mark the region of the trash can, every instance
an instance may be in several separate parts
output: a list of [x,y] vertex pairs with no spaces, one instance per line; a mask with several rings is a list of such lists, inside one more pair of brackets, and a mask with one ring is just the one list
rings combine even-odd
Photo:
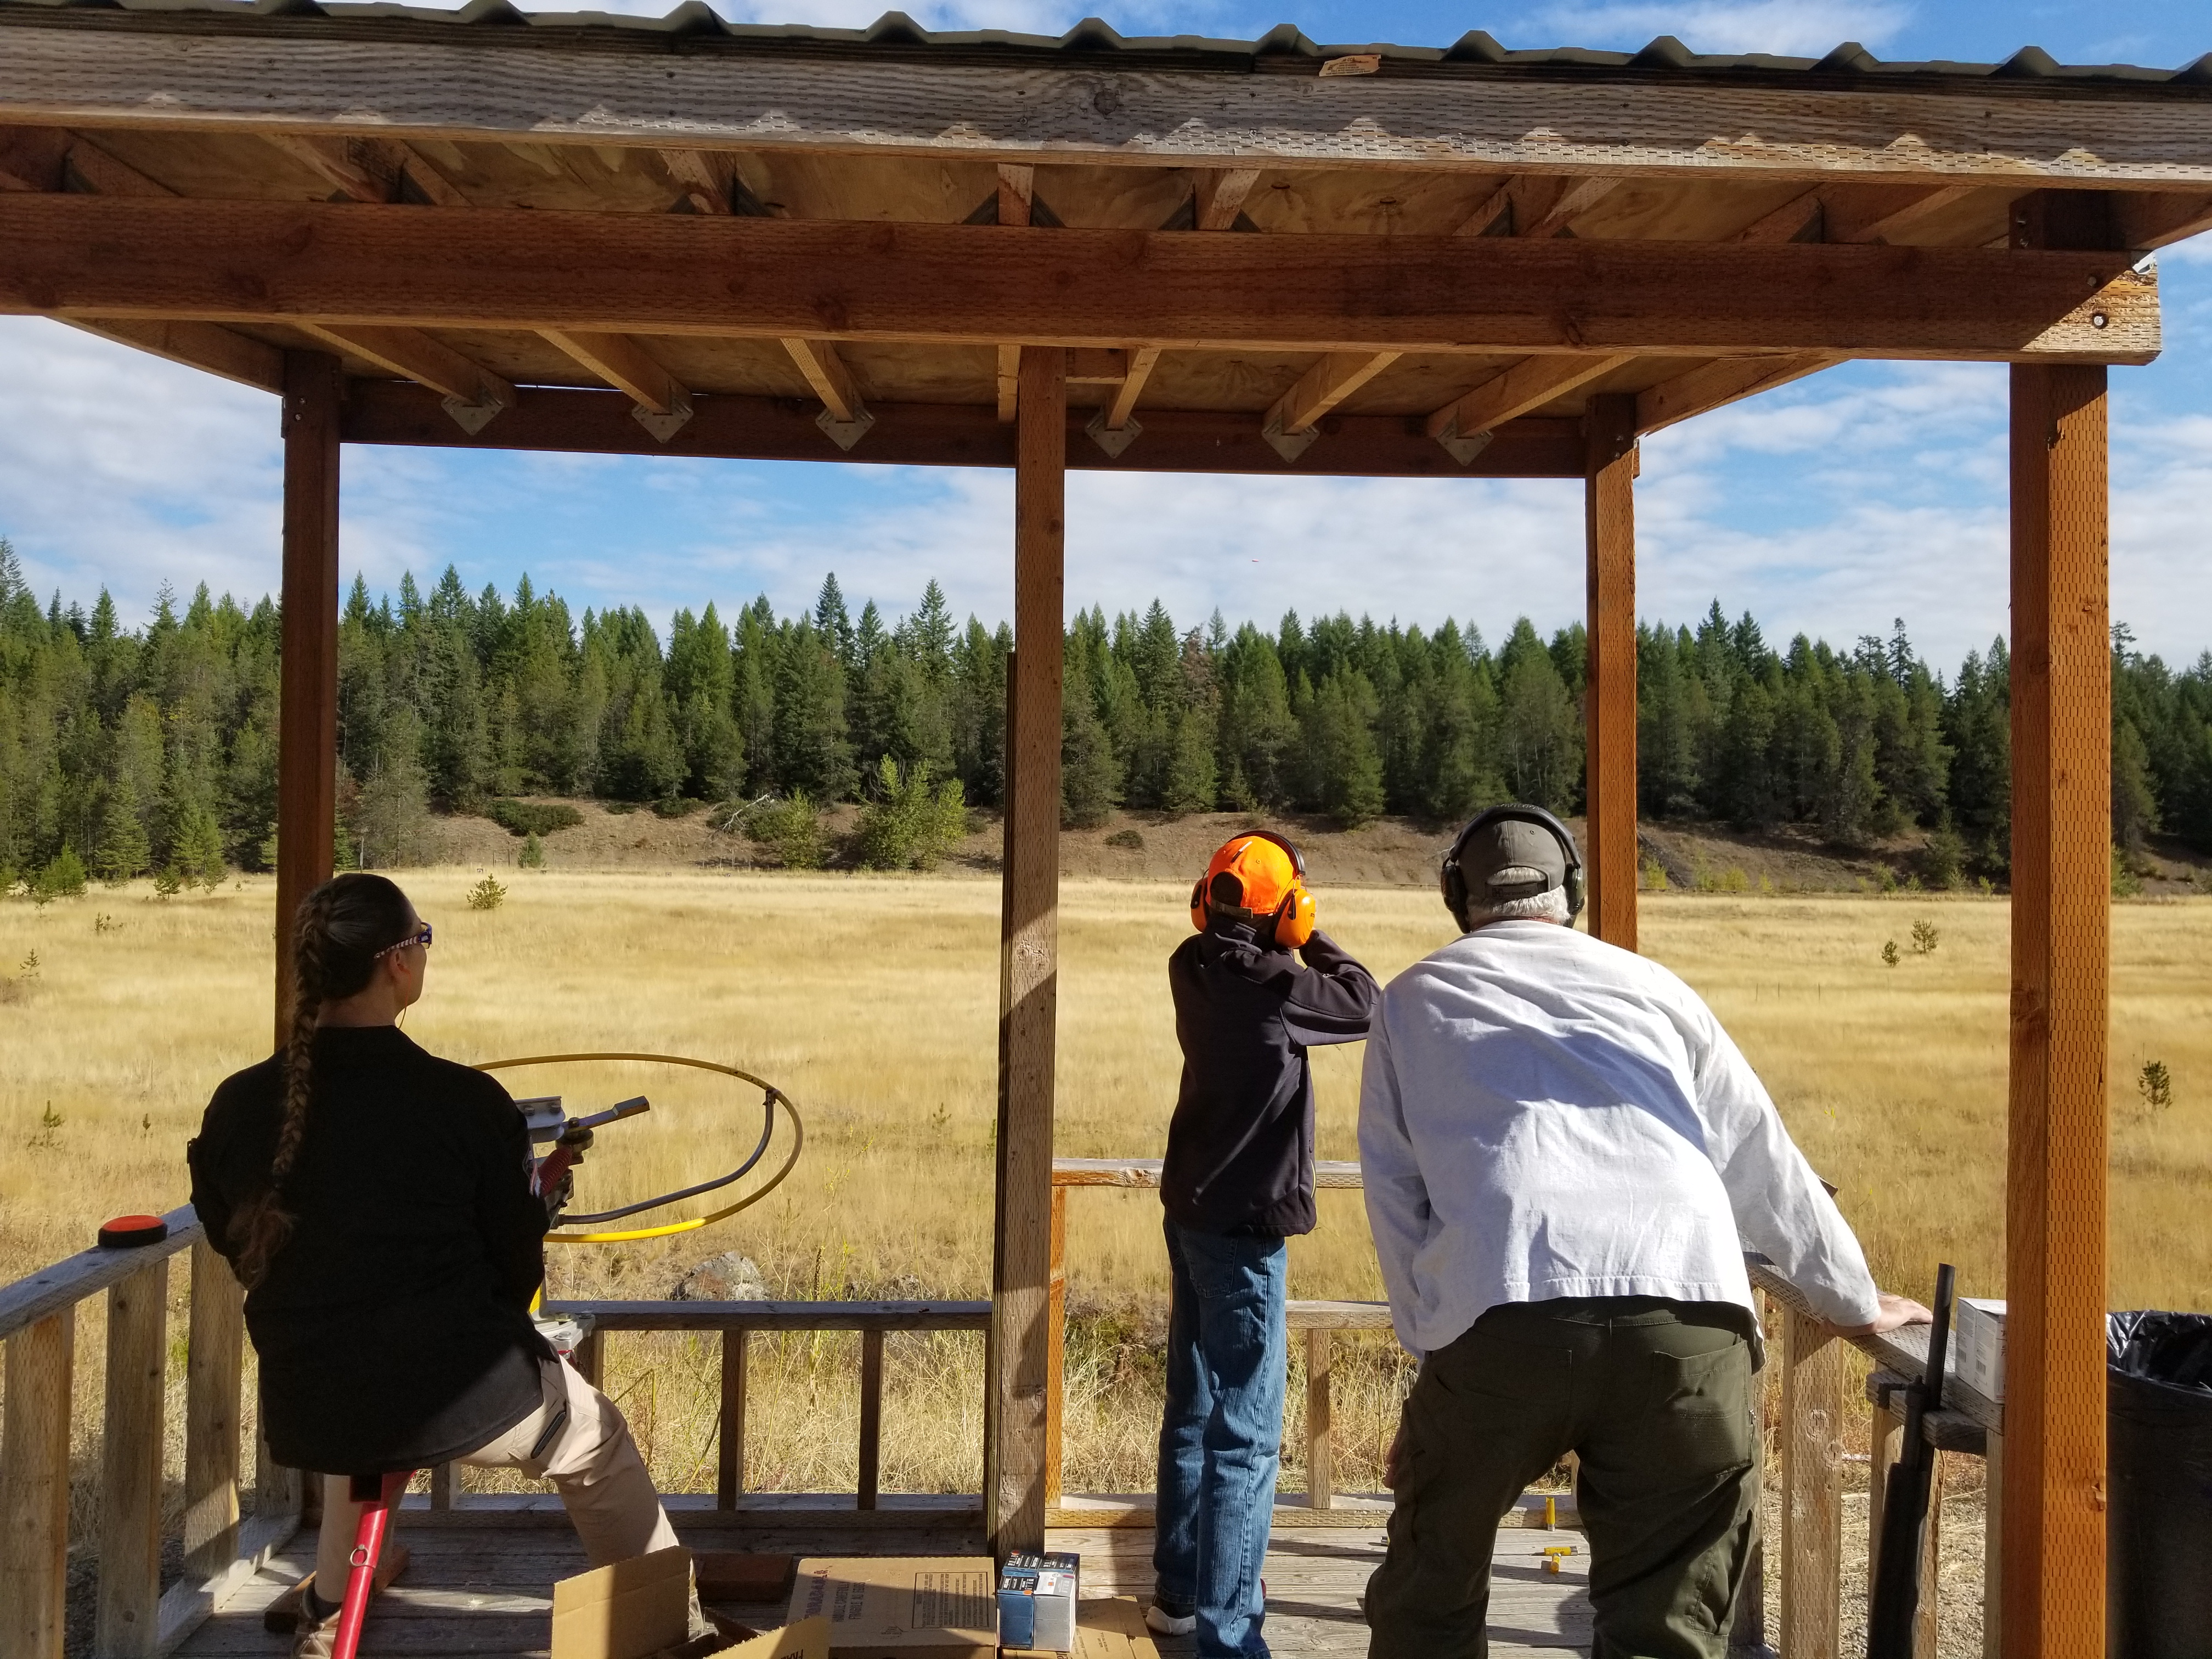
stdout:
[[2108,1659],[2212,1659],[2212,1315],[2144,1310],[2108,1315]]

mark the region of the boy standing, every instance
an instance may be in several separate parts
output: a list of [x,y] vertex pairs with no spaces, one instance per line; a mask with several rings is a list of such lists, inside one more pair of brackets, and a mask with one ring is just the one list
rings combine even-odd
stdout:
[[1203,1659],[1259,1659],[1267,1655],[1261,1583],[1279,1457],[1286,1363],[1286,1237],[1314,1228],[1314,1103],[1307,1048],[1364,1038],[1379,990],[1369,972],[1313,927],[1314,908],[1297,851],[1284,838],[1260,831],[1235,837],[1218,850],[1193,893],[1192,918],[1200,933],[1174,951],[1169,970],[1184,1064],[1162,1176],[1165,1240],[1172,1273],[1164,1417],[1159,1444],[1152,1629],[1166,1635],[1195,1634]]

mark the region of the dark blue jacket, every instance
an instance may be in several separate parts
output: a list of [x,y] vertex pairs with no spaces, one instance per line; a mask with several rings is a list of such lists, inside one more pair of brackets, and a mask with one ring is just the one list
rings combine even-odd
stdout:
[[1367,1035],[1379,988],[1366,969],[1320,932],[1304,946],[1304,966],[1287,950],[1260,945],[1251,927],[1229,922],[1185,940],[1170,957],[1169,972],[1184,1063],[1178,1101],[1170,1125],[1161,1186],[1168,1218],[1194,1231],[1220,1235],[1290,1236],[1311,1231],[1316,1220],[1313,1186],[1314,1103],[1307,1048],[1360,1040]]

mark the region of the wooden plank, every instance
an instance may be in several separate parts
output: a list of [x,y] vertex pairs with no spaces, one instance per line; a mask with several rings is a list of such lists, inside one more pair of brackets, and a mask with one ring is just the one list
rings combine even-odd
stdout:
[[1984,1659],[2002,1659],[2006,1650],[2003,1640],[2004,1605],[2002,1532],[2004,1510],[2004,1447],[2002,1435],[1991,1435],[1985,1452],[1984,1601]]
[[[307,320],[526,330],[561,336],[611,374],[619,349],[589,336],[649,334],[1097,346],[1583,355],[1633,351],[1714,356],[1771,349],[1878,357],[2136,362],[2154,357],[2160,344],[2156,276],[2115,252],[1314,234],[1269,236],[489,209],[440,213],[309,203],[139,199],[0,193],[0,312],[64,316],[173,317],[254,325]],[[650,392],[665,374],[623,371]]]
[[1637,430],[1644,434],[1816,373],[1843,361],[1836,356],[1817,354],[1719,360],[1659,382],[1637,395]]
[[1195,228],[1202,232],[1218,232],[1232,228],[1261,173],[1256,167],[1195,171],[1192,175]]
[[94,1645],[100,1659],[153,1659],[158,1634],[168,1264],[164,1257],[108,1291],[106,1391],[101,1441],[102,1478]]
[[865,1512],[878,1508],[882,1432],[884,1334],[879,1328],[862,1332],[860,1387],[857,1509]]
[[658,153],[670,176],[695,213],[725,216],[732,211],[728,182],[728,157],[691,149],[662,149]]
[[[605,1343],[603,1332],[594,1328],[579,1342],[571,1357],[571,1362],[581,1377],[596,1389],[603,1387]],[[548,1313],[556,1313],[561,1310],[558,1304],[547,1309]]]
[[1531,356],[1494,376],[1427,417],[1426,429],[1431,437],[1469,438],[1491,431],[1505,422],[1529,412],[1633,361],[1632,353],[1559,356]]
[[2116,199],[2113,205],[2121,245],[2132,250],[2151,251],[2212,229],[2212,195],[2199,191],[2181,192],[2130,193]]
[[[2104,1638],[2105,1356],[2107,984],[2109,965],[2111,665],[2109,641],[2106,374],[2098,368],[2017,368],[2012,374],[2012,971],[2006,1225],[2007,1353],[2002,1532],[2004,1653],[2011,1659],[2094,1652]],[[2037,202],[2021,216],[2031,239],[2059,240],[2069,203]]]
[[[1054,1159],[1052,1177],[1054,1186],[1107,1186],[1133,1188],[1158,1188],[1164,1161],[1158,1158],[1060,1158]],[[1320,1188],[1358,1189],[1362,1185],[1361,1167],[1356,1161],[1316,1160],[1314,1164],[1315,1183]]]
[[335,346],[465,404],[511,407],[519,398],[515,387],[503,378],[420,330],[308,323],[303,329]]
[[1839,243],[1869,243],[1883,241],[1903,233],[1929,216],[1973,194],[1977,186],[1969,184],[1943,185],[1932,189],[1908,186],[1891,190],[1828,191],[1824,198],[1823,233],[1826,240]]
[[688,392],[643,344],[622,331],[541,328],[537,331],[588,371],[630,397],[638,406],[659,416],[689,411]]
[[1626,181],[1619,175],[1601,174],[1577,178],[1568,184],[1548,209],[1522,229],[1516,222],[1516,234],[1533,238],[1551,238],[1565,232]]
[[434,1466],[430,1472],[428,1497],[433,1510],[448,1510],[453,1508],[461,1495],[456,1463],[448,1462]]
[[1331,1361],[1334,1335],[1327,1328],[1313,1327],[1306,1330],[1307,1395],[1308,1506],[1314,1510],[1328,1510],[1334,1507],[1334,1468],[1331,1432],[1332,1413]]
[[0,125],[0,191],[58,191],[65,187],[66,158],[73,137],[64,130],[49,125],[19,127]]
[[585,1301],[548,1302],[544,1311],[550,1315],[588,1315],[599,1331],[748,1331],[773,1332],[836,1330],[884,1331],[981,1331],[989,1327],[991,1304],[980,1301]]
[[788,356],[836,420],[848,422],[868,420],[868,409],[848,368],[831,342],[789,336],[781,341]]
[[283,351],[220,325],[188,321],[81,318],[67,319],[70,327],[258,389],[281,395],[283,389]]
[[336,817],[340,434],[343,380],[338,359],[325,352],[287,352],[282,422],[283,447],[283,584],[276,917],[276,1045],[282,1049],[288,1039],[290,1018],[294,921],[300,902],[332,873]]
[[1109,430],[1119,431],[1127,425],[1149,378],[1158,362],[1162,352],[1158,347],[1143,346],[1131,349],[1127,372],[1107,410],[1103,423]]
[[1485,64],[1393,62],[1381,76],[1321,80],[1310,72],[1222,74],[1280,61],[1223,52],[1204,66],[1164,65],[1155,55],[994,49],[988,56],[783,51],[702,40],[676,53],[660,34],[596,31],[589,51],[547,51],[541,33],[451,28],[383,34],[373,51],[331,52],[331,25],[293,22],[248,32],[191,15],[118,19],[34,15],[0,31],[0,120],[180,129],[358,133],[362,111],[376,111],[382,136],[659,149],[675,134],[694,149],[916,155],[1026,164],[1049,149],[1056,162],[1158,168],[1294,165],[1486,173],[1614,171],[1650,177],[1936,180],[1984,177],[2007,183],[2181,188],[2212,180],[2212,140],[2195,118],[2197,87],[2170,83],[1996,80],[1982,72],[1872,78],[1816,88],[1793,76],[1510,74]]
[[[163,1593],[157,1609],[158,1632],[155,1651],[158,1659],[174,1653],[216,1610],[249,1585],[264,1565],[291,1540],[301,1525],[298,1514],[288,1514],[268,1517],[257,1517],[246,1523],[238,1536],[235,1557],[206,1572],[193,1570],[188,1561],[186,1577]],[[282,1652],[282,1646],[263,1638],[270,1650]],[[258,1617],[253,1628],[259,1634]]]
[[380,204],[393,201],[398,191],[398,168],[369,142],[359,137],[327,137],[286,132],[265,134],[269,143],[319,176],[344,198],[356,203]]
[[6,1340],[4,1364],[5,1420],[0,1433],[0,1651],[11,1659],[60,1659],[63,1654],[69,1520],[70,1451],[75,1310],[67,1307],[11,1335]]
[[1638,713],[1634,500],[1638,398],[1633,393],[1593,396],[1584,421],[1589,450],[1585,489],[1586,568],[1586,844],[1583,850],[1589,932],[1595,937],[1632,952],[1638,949]]
[[1021,349],[1018,344],[999,343],[996,348],[997,419],[1003,423],[1011,424],[1014,421],[1018,404]]
[[178,193],[80,136],[70,139],[65,160],[66,171],[82,188],[96,194],[135,197],[170,197]]
[[1824,207],[1822,193],[1816,189],[1796,197],[1754,220],[1736,234],[1734,240],[1739,242],[1772,244],[1820,240]]
[[1840,1439],[1844,1402],[1844,1346],[1822,1323],[1792,1308],[1785,1316],[1782,1444],[1782,1552],[1781,1659],[1834,1659],[1839,1638],[1841,1580]]
[[1065,526],[1065,477],[1067,436],[1064,356],[1058,350],[1028,349],[1021,362],[1014,532],[1016,657],[1009,670],[1009,751],[1012,770],[1006,818],[1000,1009],[1001,1030],[990,1377],[997,1431],[987,1521],[998,1553],[1038,1550],[1043,1541],[1051,1178],[1054,1085]]
[[[1012,467],[1015,438],[990,408],[940,404],[874,404],[867,442],[848,454],[825,446],[811,407],[793,399],[694,394],[693,417],[664,442],[650,438],[633,417],[631,399],[614,391],[530,387],[520,390],[517,404],[480,434],[467,433],[449,416],[437,394],[404,382],[355,381],[343,416],[346,441],[444,447],[797,460],[845,460],[882,465]],[[1329,415],[1320,425],[1328,442],[1314,444],[1292,465],[1267,444],[1249,413],[1146,410],[1140,438],[1115,456],[1083,437],[1089,414],[1071,412],[1069,463],[1073,469],[1135,472],[1399,477],[1582,477],[1584,448],[1577,420],[1528,418],[1503,426],[1474,462],[1463,467],[1423,433],[1419,417]]]
[[1393,1328],[1388,1302],[1309,1301],[1291,1301],[1286,1304],[1287,1328],[1293,1330],[1318,1331],[1358,1330],[1387,1331]]
[[1374,353],[1331,353],[1316,362],[1272,407],[1262,422],[1285,434],[1305,433],[1346,398],[1386,369],[1403,354],[1394,351]]
[[186,1374],[187,1379],[184,1503],[181,1531],[187,1574],[204,1577],[223,1571],[237,1559],[239,1547],[240,1402],[243,1336],[243,1293],[226,1262],[203,1237],[192,1245]]
[[196,1213],[188,1204],[167,1212],[163,1218],[169,1237],[160,1244],[120,1249],[94,1247],[0,1287],[0,1339],[5,1338],[139,1273],[150,1265],[196,1243],[203,1234]]
[[997,223],[1002,226],[1027,226],[1030,224],[1034,194],[1035,167],[1031,165],[1001,163],[997,169]]
[[744,1489],[749,1341],[749,1328],[741,1326],[726,1328],[722,1334],[720,1361],[720,1390],[716,1497],[718,1508],[732,1510]]
[[1046,1437],[1044,1485],[1044,1500],[1048,1509],[1059,1503],[1062,1495],[1066,1286],[1066,1253],[1067,1188],[1054,1182],[1049,1197],[1049,1261],[1048,1278]]

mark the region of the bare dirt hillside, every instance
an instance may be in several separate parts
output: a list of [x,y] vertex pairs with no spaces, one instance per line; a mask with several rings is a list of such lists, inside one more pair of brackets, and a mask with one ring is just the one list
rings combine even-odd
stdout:
[[[1240,830],[1267,824],[1296,837],[1317,886],[1429,886],[1454,827],[1389,817],[1348,832],[1322,820],[1218,812],[1173,818],[1150,813],[1116,813],[1103,827],[1063,831],[1060,864],[1066,875],[1126,879],[1193,880],[1216,847]],[[1644,825],[1639,836],[1646,884],[1686,890],[1758,892],[1883,891],[1913,878],[1924,850],[1917,834],[1859,849],[1838,848],[1795,828],[1757,835],[1707,823]],[[668,819],[648,807],[615,811],[596,799],[569,800],[582,822],[543,838],[549,867],[580,871],[641,867],[775,868],[775,855],[743,834],[717,830],[708,810]],[[523,842],[485,817],[451,817],[439,821],[447,861],[489,868],[514,864]],[[2212,891],[2212,860],[2176,846],[2154,848],[2143,892],[2152,897]],[[973,832],[952,851],[943,867],[951,873],[995,874],[1000,862],[1000,823],[995,814],[978,811]],[[844,805],[824,815],[834,842],[851,830],[858,809]],[[1569,826],[1579,836],[1584,825],[1571,818]]]

